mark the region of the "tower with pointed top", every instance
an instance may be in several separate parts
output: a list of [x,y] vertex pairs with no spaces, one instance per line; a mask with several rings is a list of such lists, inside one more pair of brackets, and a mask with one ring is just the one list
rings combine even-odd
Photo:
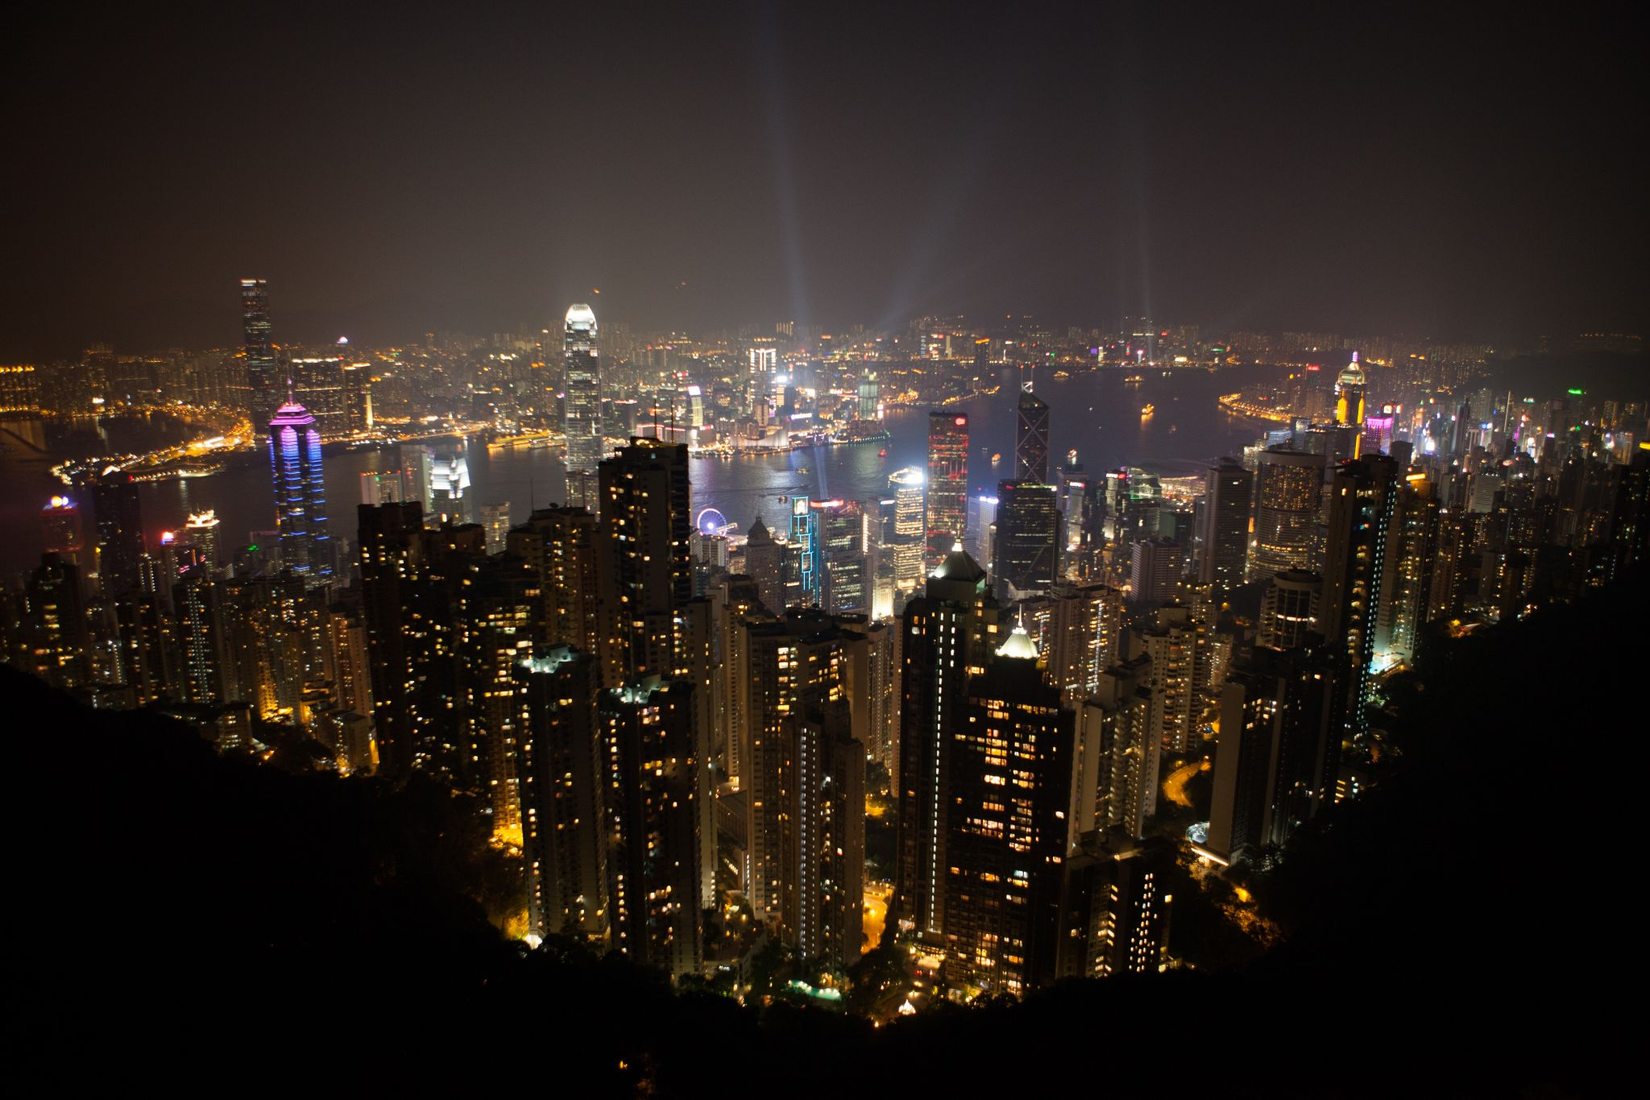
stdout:
[[1350,362],[1338,375],[1335,386],[1337,423],[1355,428],[1352,458],[1360,457],[1362,428],[1365,417],[1365,402],[1367,378],[1359,359],[1358,353],[1354,351]]
[[[565,466],[569,474],[584,477],[595,473],[605,451],[601,412],[597,321],[591,306],[582,303],[569,306],[564,319],[564,428],[566,444]],[[580,478],[570,477],[570,484]]]
[[278,408],[269,424],[270,448],[281,562],[312,585],[329,583],[333,574],[331,543],[328,535],[320,433],[313,415],[302,405],[290,399]]

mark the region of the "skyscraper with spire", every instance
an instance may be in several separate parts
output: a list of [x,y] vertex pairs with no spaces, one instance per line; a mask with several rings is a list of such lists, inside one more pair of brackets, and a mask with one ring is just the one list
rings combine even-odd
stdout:
[[1049,481],[1049,450],[1050,406],[1033,393],[1028,384],[1020,391],[1017,408],[1015,463],[1015,481],[1043,484]]

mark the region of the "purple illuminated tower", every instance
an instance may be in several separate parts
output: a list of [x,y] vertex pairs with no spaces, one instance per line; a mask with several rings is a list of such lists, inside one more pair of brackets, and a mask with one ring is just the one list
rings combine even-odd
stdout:
[[332,554],[327,530],[321,442],[315,419],[300,403],[290,400],[279,407],[270,423],[270,445],[281,562],[312,584],[325,584],[332,578]]

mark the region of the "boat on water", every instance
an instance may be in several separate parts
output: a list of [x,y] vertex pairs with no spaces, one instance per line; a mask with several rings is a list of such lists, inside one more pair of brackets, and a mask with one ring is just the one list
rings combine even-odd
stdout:
[[1137,385],[1142,382],[1143,376],[1137,373],[1125,375],[1123,381],[1125,385]]
[[1155,412],[1155,405],[1149,402],[1141,406],[1140,414],[1142,419],[1146,419],[1152,417]]
[[886,447],[879,449],[878,454],[878,458],[884,458],[888,456],[888,451]]
[[1002,456],[1000,452],[994,452],[991,457],[991,465],[994,467],[998,466],[1001,462]]

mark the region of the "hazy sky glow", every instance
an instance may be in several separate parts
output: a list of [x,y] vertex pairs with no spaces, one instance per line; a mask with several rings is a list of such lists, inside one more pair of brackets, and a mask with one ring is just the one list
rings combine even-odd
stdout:
[[1314,7],[1163,13],[1141,5],[708,5],[568,8],[413,5],[390,8],[223,4],[144,11],[40,5],[11,19],[8,83],[0,109],[8,167],[0,177],[0,358],[65,354],[98,339],[128,350],[237,341],[236,278],[267,276],[279,338],[389,340],[441,328],[481,333],[543,323],[599,286],[603,315],[644,325],[707,326],[775,318],[877,324],[932,310],[1016,310],[1063,323],[1107,324],[1144,307],[1166,322],[1488,336],[1641,327],[1649,295],[1644,94],[1626,18],[1554,9],[1551,23],[1508,25],[1521,11],[1370,20]]

